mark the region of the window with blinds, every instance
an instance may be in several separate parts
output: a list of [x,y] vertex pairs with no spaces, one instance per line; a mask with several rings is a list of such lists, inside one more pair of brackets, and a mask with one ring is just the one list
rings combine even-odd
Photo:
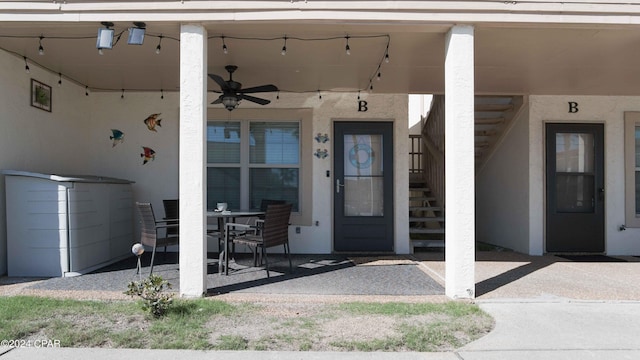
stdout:
[[207,133],[207,208],[214,208],[217,202],[227,202],[230,209],[248,209],[259,208],[263,199],[283,200],[293,204],[293,210],[298,212],[300,195],[300,158],[301,154],[300,135],[300,123],[296,121],[258,121],[243,120],[239,121],[223,122],[216,121],[208,122]]

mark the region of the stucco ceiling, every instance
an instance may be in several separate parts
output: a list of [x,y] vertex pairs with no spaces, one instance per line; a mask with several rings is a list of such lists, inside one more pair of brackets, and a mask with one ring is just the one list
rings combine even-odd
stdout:
[[[451,25],[398,25],[394,24],[326,23],[221,22],[206,24],[210,38],[208,42],[208,70],[227,79],[224,65],[233,64],[239,67],[233,78],[247,87],[271,83],[285,91],[347,91],[367,88],[372,76],[375,93],[444,93],[445,35]],[[640,71],[636,68],[640,54],[640,32],[634,27],[591,28],[578,26],[566,27],[548,24],[544,27],[524,26],[501,26],[485,24],[475,27],[476,92],[484,94],[576,94],[639,95]],[[99,22],[83,23],[37,23],[3,22],[0,28],[0,47],[21,56],[94,89],[159,90],[177,90],[179,86],[179,49],[180,25],[176,22],[147,22],[147,36],[142,46],[127,45],[127,29],[133,23],[121,22],[115,23],[116,34],[124,30],[122,38],[113,48],[99,55],[95,45]],[[390,63],[382,62],[387,46],[387,37],[358,38],[373,35],[388,35]],[[284,36],[289,37],[286,56],[280,55]],[[345,53],[345,35],[350,35],[351,56]],[[38,56],[38,38],[41,34],[45,55]],[[338,37],[334,40],[301,41],[291,37],[310,39]],[[238,39],[234,37],[253,38],[279,38],[271,41]],[[158,34],[163,36],[161,53],[157,56]],[[222,34],[229,51],[225,56],[222,51]],[[209,81],[210,90],[217,90],[216,83]],[[380,81],[375,80],[380,63]]]

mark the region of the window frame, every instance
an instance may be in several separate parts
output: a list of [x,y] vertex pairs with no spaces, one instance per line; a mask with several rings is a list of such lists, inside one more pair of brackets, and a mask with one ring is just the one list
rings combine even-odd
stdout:
[[[207,127],[209,122],[229,122],[240,121],[241,129],[241,153],[240,170],[241,182],[240,186],[241,204],[249,204],[249,173],[251,168],[292,168],[288,165],[274,164],[250,164],[249,155],[249,122],[297,122],[299,126],[299,163],[297,168],[299,173],[298,205],[299,209],[291,214],[291,225],[298,225],[311,226],[312,222],[312,152],[312,109],[236,109],[230,112],[225,109],[215,109],[209,108],[207,116]],[[205,162],[205,167],[224,167],[229,164]]]
[[640,127],[640,112],[624,112],[624,150],[625,172],[625,226],[632,228],[640,228],[640,213],[636,213],[636,186],[635,177],[636,171],[635,156],[636,158],[635,150],[636,146],[635,139],[635,133],[636,127]]

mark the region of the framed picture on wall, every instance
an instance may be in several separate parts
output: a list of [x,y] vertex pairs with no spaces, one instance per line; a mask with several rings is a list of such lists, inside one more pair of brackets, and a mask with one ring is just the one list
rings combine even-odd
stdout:
[[52,111],[52,92],[51,87],[34,79],[31,79],[31,106],[50,112]]

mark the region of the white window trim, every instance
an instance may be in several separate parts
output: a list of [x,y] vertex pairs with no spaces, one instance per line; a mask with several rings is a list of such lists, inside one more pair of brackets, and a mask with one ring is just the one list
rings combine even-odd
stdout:
[[635,173],[636,169],[635,164],[635,127],[640,125],[640,112],[624,112],[624,136],[625,170],[625,227],[640,227],[640,214],[636,214],[635,203],[636,196],[635,181]]
[[[298,121],[300,125],[300,152],[299,175],[300,182],[299,195],[299,210],[291,215],[291,225],[311,226],[313,216],[312,191],[312,164],[313,166],[312,149],[312,109],[235,109],[230,112],[225,109],[218,109],[208,108],[207,121],[238,121],[247,120],[251,121],[255,120],[260,121]],[[248,180],[248,176],[240,178],[244,178]],[[248,121],[247,123],[247,133],[248,131]],[[241,166],[241,169],[246,168]],[[248,173],[248,166],[246,170]]]

